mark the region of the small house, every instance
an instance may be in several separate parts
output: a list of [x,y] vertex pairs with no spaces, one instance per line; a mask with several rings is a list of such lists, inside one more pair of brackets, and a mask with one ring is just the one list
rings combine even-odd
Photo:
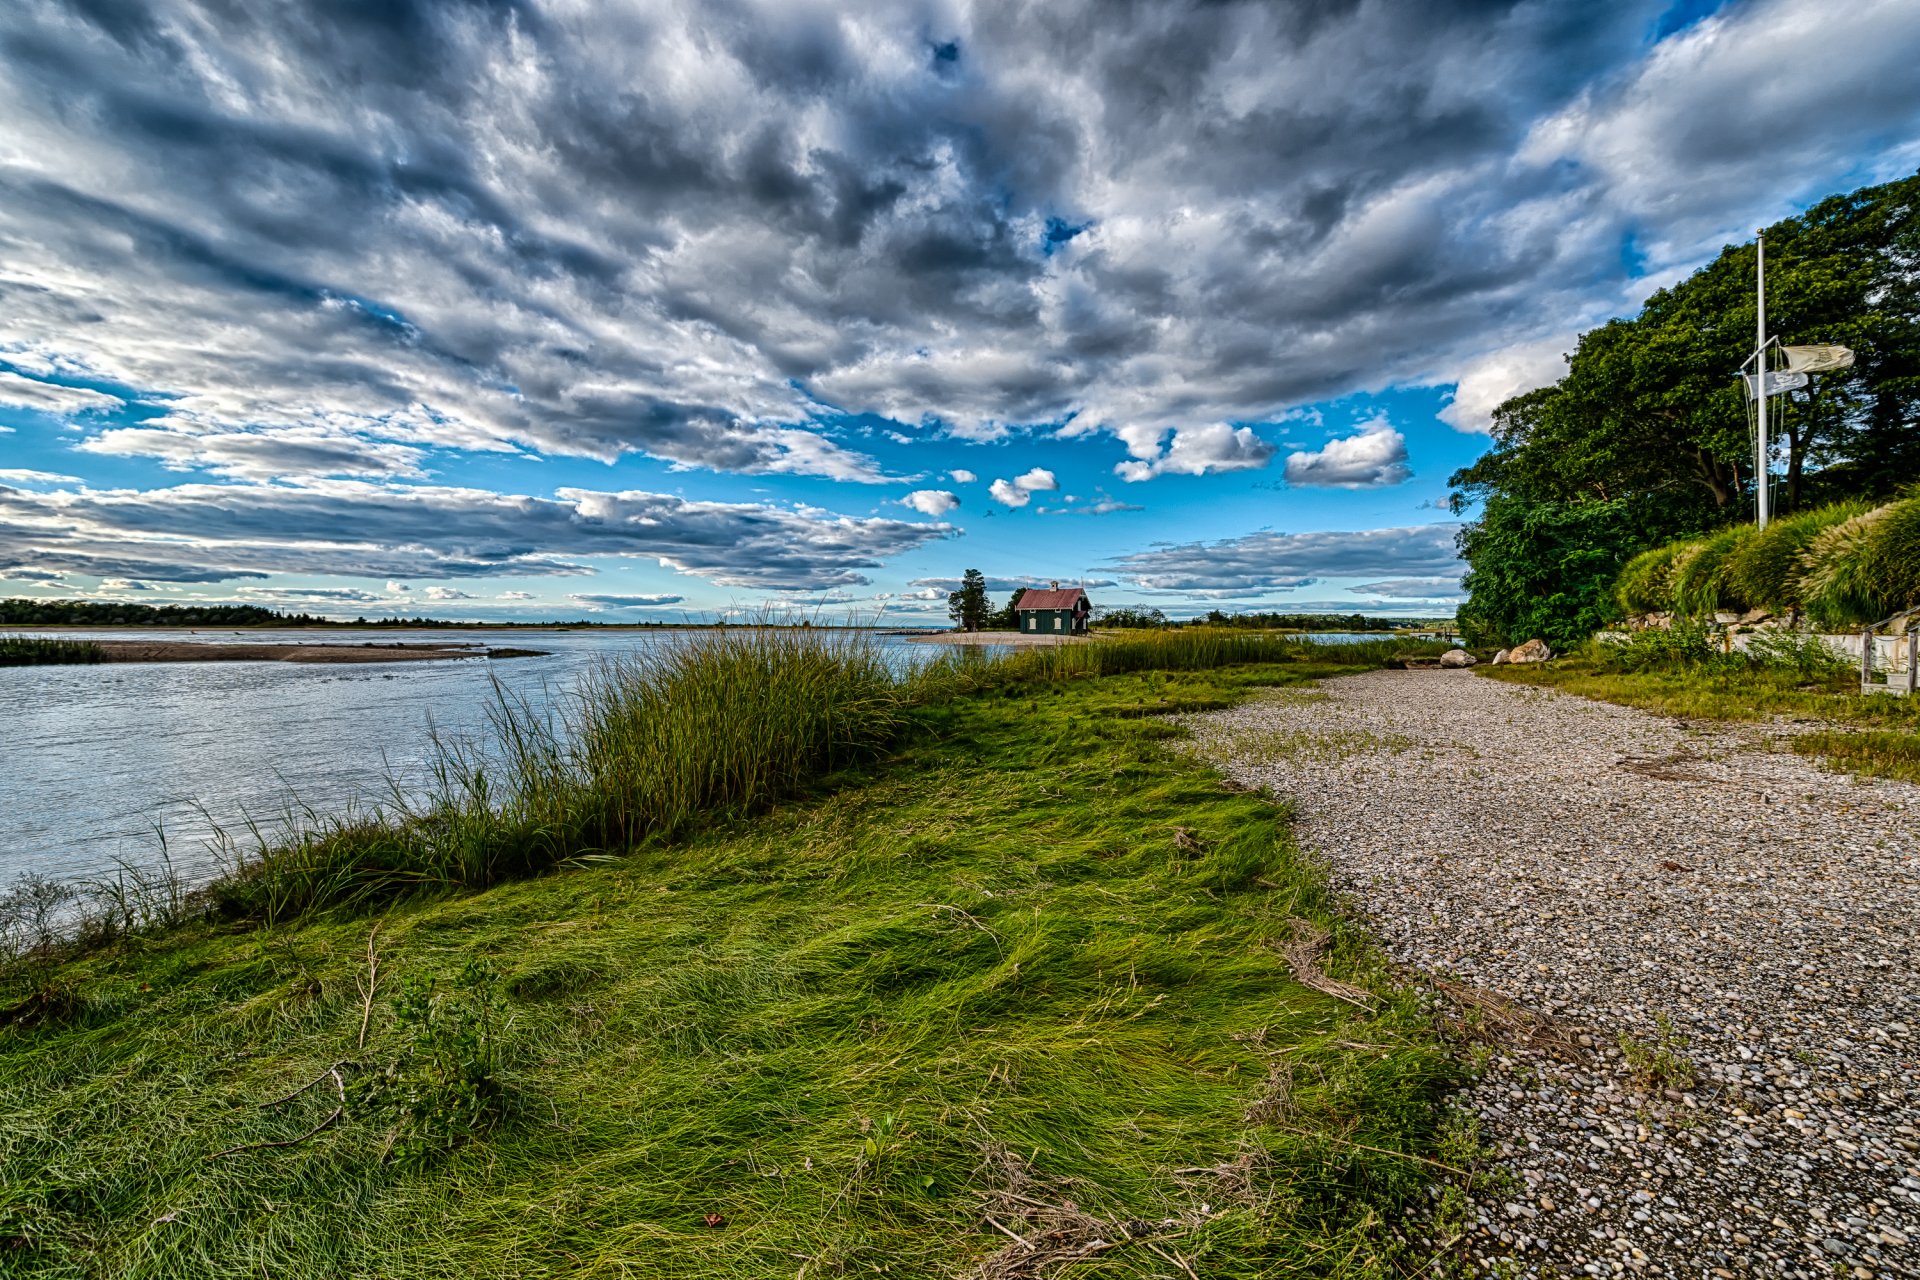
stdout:
[[1021,595],[1015,607],[1020,633],[1065,635],[1085,634],[1092,606],[1087,594],[1080,588],[1062,588],[1055,582],[1047,589],[1028,589]]

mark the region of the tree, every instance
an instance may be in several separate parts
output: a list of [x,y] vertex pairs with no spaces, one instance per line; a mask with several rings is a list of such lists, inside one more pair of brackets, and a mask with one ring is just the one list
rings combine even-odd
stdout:
[[1017,607],[1028,589],[1023,587],[1014,589],[1005,607],[990,614],[985,625],[989,630],[1019,630],[1019,622]]
[[[1509,399],[1494,411],[1490,452],[1451,478],[1455,514],[1479,513],[1460,538],[1470,599],[1461,612],[1463,631],[1482,640],[1520,641],[1537,634],[1563,645],[1583,636],[1607,616],[1602,583],[1637,551],[1750,518],[1755,479],[1747,404],[1734,374],[1753,346],[1755,246],[1730,246],[1692,277],[1652,295],[1636,318],[1613,320],[1582,335],[1559,382]],[[1780,458],[1776,511],[1781,515],[1853,496],[1884,500],[1920,478],[1920,176],[1831,198],[1766,230],[1769,332],[1786,344],[1839,343],[1857,353],[1851,370],[1814,376],[1808,388],[1769,400]]]
[[986,623],[990,608],[984,576],[976,569],[965,570],[960,589],[950,593],[948,598],[950,618],[970,632],[978,631]]

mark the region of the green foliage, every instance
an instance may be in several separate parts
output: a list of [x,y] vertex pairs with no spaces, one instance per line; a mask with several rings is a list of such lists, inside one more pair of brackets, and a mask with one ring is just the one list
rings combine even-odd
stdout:
[[104,651],[98,643],[47,637],[13,635],[0,637],[0,666],[48,665],[55,664],[95,664],[104,660]]
[[1674,609],[1681,614],[1697,617],[1709,617],[1716,611],[1744,612],[1751,606],[1736,591],[1731,581],[1730,561],[1755,534],[1754,526],[1738,525],[1712,534],[1688,546],[1674,560],[1672,575]]
[[1670,612],[1674,606],[1672,574],[1676,555],[1684,543],[1670,543],[1635,555],[1622,569],[1614,588],[1615,599],[1626,615]]
[[991,610],[984,577],[978,569],[965,569],[960,588],[950,593],[948,599],[950,617],[967,631],[977,631],[987,624]]
[[1884,616],[1920,607],[1920,487],[1916,487],[1904,500],[1888,505],[1882,519],[1874,526],[1864,549],[1864,577]]
[[1817,624],[1833,628],[1866,625],[1887,615],[1872,561],[1875,528],[1887,518],[1890,508],[1883,506],[1858,514],[1818,532],[1804,554],[1800,591],[1808,613]]
[[1698,671],[1724,675],[1760,671],[1776,673],[1807,681],[1827,680],[1846,675],[1851,665],[1816,636],[1784,630],[1755,632],[1746,638],[1743,648],[1731,645],[1723,634],[1681,616],[1667,628],[1648,628],[1630,633],[1623,639],[1594,640],[1588,646],[1588,657],[1600,671],[1632,673]]
[[390,1155],[401,1164],[421,1164],[488,1132],[506,1111],[499,1039],[504,1013],[495,967],[483,959],[468,960],[445,990],[434,978],[409,978],[392,1004],[393,1020],[401,1035],[400,1055],[384,1068],[356,1081],[355,1103],[376,1117],[391,1117]]
[[172,605],[156,606],[133,603],[13,598],[0,601],[0,625],[77,625],[190,627],[195,626],[218,626],[229,627],[334,625],[329,620],[304,614],[286,614],[252,605]]
[[1092,623],[1100,628],[1117,629],[1150,629],[1169,626],[1167,616],[1159,608],[1144,606],[1120,606],[1096,609],[1092,616]]
[[[1726,526],[1751,508],[1754,476],[1744,402],[1731,375],[1751,349],[1755,324],[1754,246],[1740,244],[1674,287],[1654,293],[1636,318],[1616,320],[1582,335],[1560,382],[1508,400],[1493,415],[1493,449],[1451,478],[1456,513],[1481,507],[1480,524],[1518,523],[1501,505],[1543,513],[1617,502],[1631,503],[1633,522],[1624,540],[1595,540],[1588,549],[1621,565],[1642,551]],[[1920,478],[1920,218],[1920,175],[1830,198],[1766,231],[1770,327],[1784,342],[1845,344],[1857,353],[1851,370],[1814,376],[1809,389],[1770,401],[1785,463],[1776,510],[1790,514],[1836,500],[1884,500]],[[1580,610],[1589,624],[1605,619],[1589,608],[1592,565],[1578,557],[1553,552],[1530,560],[1530,572],[1511,572],[1512,540],[1500,528],[1481,538],[1475,526],[1461,544],[1472,568],[1468,609],[1484,637],[1510,638],[1515,620],[1543,609],[1502,595],[1524,590]],[[1790,548],[1744,548],[1731,566],[1712,559],[1696,567],[1686,608],[1767,603],[1787,574]],[[1908,558],[1875,561],[1902,575],[1891,584],[1862,563],[1863,576],[1833,583],[1824,598],[1835,616],[1857,614],[1866,599],[1914,592]],[[1657,576],[1637,575],[1628,586],[1642,601],[1659,598]]]
[[1754,606],[1780,613],[1804,606],[1801,585],[1804,557],[1816,537],[1827,529],[1869,509],[1866,502],[1844,502],[1770,521],[1768,528],[1745,541],[1728,556],[1726,575],[1734,593]]
[[1510,645],[1541,637],[1556,649],[1569,648],[1618,615],[1611,587],[1637,536],[1638,521],[1632,505],[1622,502],[1534,503],[1498,495],[1489,499],[1480,520],[1464,528],[1460,537],[1462,555],[1472,566],[1463,583],[1471,598],[1458,612],[1462,633],[1471,644]]
[[[1182,1270],[1106,1224],[1174,1218],[1179,1227],[1152,1242],[1207,1277],[1425,1274],[1388,1227],[1426,1204],[1432,1158],[1470,1158],[1439,1131],[1442,1100],[1458,1074],[1415,999],[1392,988],[1385,962],[1339,914],[1319,870],[1292,842],[1282,813],[1163,741],[1179,730],[1140,709],[1206,705],[1352,668],[1347,647],[1306,650],[1266,636],[1276,666],[1045,681],[977,678],[973,693],[912,706],[897,759],[842,778],[837,791],[660,848],[475,892],[395,903],[378,932],[382,994],[358,1051],[369,950],[365,923],[314,917],[272,933],[204,923],[69,961],[60,974],[88,1011],[71,1024],[0,1028],[0,1224],[7,1269],[54,1276],[403,1277],[650,1275],[731,1280],[796,1273],[945,1277],[976,1268],[1011,1243],[982,1216],[1039,1239],[1029,1200],[1109,1229],[1100,1274],[1141,1279]],[[1281,952],[1299,917],[1333,933],[1323,968],[1376,994],[1365,1012],[1299,984]],[[362,1105],[362,1083],[401,1062],[390,1097],[423,1096],[418,1157],[383,1159],[400,1110]],[[502,980],[399,988],[470,957],[492,964]],[[336,1105],[326,1070],[354,1057],[344,1117],[304,1138]],[[212,1153],[270,1139],[286,1147]]]

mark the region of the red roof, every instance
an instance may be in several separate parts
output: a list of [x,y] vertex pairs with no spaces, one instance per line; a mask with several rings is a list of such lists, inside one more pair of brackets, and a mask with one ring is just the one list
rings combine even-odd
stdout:
[[1034,610],[1072,610],[1085,596],[1085,592],[1078,588],[1061,589],[1027,589],[1015,607],[1017,611]]

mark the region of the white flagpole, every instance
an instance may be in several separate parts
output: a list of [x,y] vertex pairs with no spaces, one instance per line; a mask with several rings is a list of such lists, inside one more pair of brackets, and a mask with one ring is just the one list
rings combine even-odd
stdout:
[[1768,486],[1769,478],[1768,399],[1766,381],[1766,315],[1764,285],[1764,230],[1756,235],[1757,271],[1757,348],[1755,378],[1757,410],[1757,455],[1756,459],[1757,527],[1764,530],[1769,523],[1770,509]]

